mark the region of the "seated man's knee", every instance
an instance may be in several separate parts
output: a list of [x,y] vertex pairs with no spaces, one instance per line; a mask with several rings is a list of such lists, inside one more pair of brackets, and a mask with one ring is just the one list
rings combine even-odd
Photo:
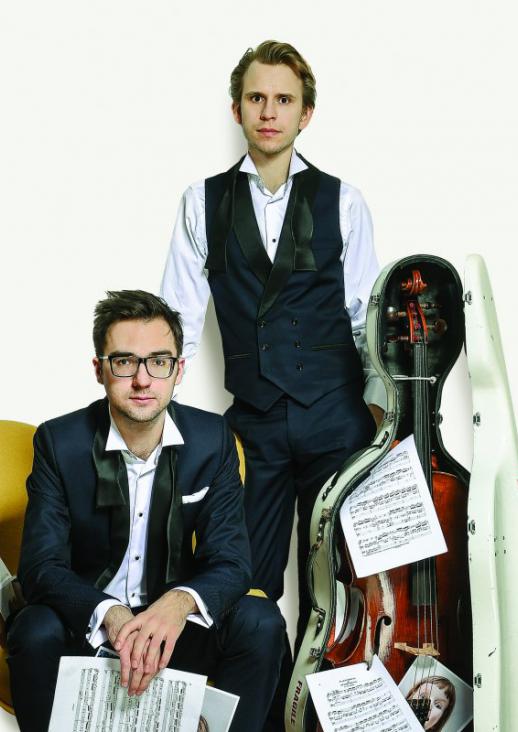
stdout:
[[22,653],[26,650],[36,656],[39,653],[54,653],[65,648],[67,641],[67,631],[60,618],[50,607],[41,605],[29,605],[24,608],[14,617],[9,626],[7,636],[7,645],[10,657]]
[[233,625],[232,632],[240,634],[247,643],[266,652],[271,651],[276,654],[281,646],[283,647],[286,629],[284,620],[276,603],[269,599],[251,596],[244,596],[239,600],[234,609]]

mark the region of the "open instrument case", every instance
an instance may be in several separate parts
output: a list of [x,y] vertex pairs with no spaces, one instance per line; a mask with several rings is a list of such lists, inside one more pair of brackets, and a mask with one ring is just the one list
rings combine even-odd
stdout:
[[[517,730],[518,696],[514,688],[518,674],[518,593],[514,588],[518,550],[518,531],[514,531],[514,517],[518,517],[518,441],[491,287],[483,260],[474,254],[466,261],[464,294],[456,270],[445,260],[429,255],[409,256],[386,267],[377,279],[370,298],[367,319],[367,340],[372,361],[387,390],[387,412],[372,444],[352,457],[323,487],[315,503],[310,528],[311,551],[308,561],[308,582],[313,608],[295,665],[285,707],[285,730],[314,732],[315,726],[305,675],[332,667],[332,648],[343,643],[341,665],[371,660],[374,653],[386,664],[397,684],[412,661],[402,646],[414,647],[414,657],[420,654],[398,619],[398,606],[416,604],[415,578],[421,572],[417,564],[367,578],[359,591],[352,588],[354,576],[343,541],[339,515],[343,502],[397,442],[424,427],[425,437],[415,438],[419,452],[431,455],[430,471],[425,470],[449,552],[433,560],[434,600],[438,607],[438,638],[425,648],[474,688],[474,730],[481,732]],[[474,457],[471,476],[445,449],[440,433],[440,404],[444,383],[464,344],[464,334],[473,395]],[[367,609],[366,592],[373,589],[381,599],[379,607]],[[454,483],[434,488],[444,473],[453,477]],[[423,362],[421,344],[414,352],[409,343],[425,341]],[[446,661],[437,650],[441,638],[441,649],[448,648]],[[451,612],[441,608],[441,596],[449,603]],[[398,586],[404,573],[408,582],[403,590]]]

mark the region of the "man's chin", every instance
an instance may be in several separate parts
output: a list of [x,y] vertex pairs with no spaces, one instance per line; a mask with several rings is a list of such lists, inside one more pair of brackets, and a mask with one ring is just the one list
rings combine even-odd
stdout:
[[283,142],[275,140],[268,140],[250,141],[249,139],[249,147],[267,156],[275,156],[283,152],[292,146],[293,142]]
[[134,422],[143,423],[152,422],[157,419],[166,407],[158,407],[155,405],[154,407],[144,406],[141,407],[135,406],[120,411],[126,418]]

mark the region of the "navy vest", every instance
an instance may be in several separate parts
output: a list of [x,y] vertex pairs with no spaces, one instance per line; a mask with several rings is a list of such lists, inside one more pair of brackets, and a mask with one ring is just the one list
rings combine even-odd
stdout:
[[353,340],[349,316],[345,308],[339,205],[340,181],[309,165],[308,169],[295,175],[274,263],[268,258],[256,221],[247,174],[239,171],[239,163],[228,171],[205,180],[205,204],[208,251],[206,265],[223,343],[225,362],[225,387],[238,398],[263,411],[269,409],[284,393],[306,406],[338,387],[353,381],[363,381],[361,362]]

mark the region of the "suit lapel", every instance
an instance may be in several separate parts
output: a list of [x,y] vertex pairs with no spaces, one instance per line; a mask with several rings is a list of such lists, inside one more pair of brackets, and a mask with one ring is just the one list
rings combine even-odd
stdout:
[[128,545],[130,526],[129,503],[129,489],[126,469],[122,455],[119,451],[105,451],[110,425],[107,399],[100,404],[98,416],[98,425],[93,444],[92,455],[97,477],[96,498],[96,508],[110,508],[110,542],[111,552],[109,565],[101,574],[95,582],[95,587],[104,588],[113,578],[121,564]]
[[292,186],[276,255],[260,304],[258,317],[261,318],[272,307],[293,271],[317,271],[311,244],[313,233],[313,219],[311,211],[311,207],[318,183],[318,169],[310,168],[293,176]]
[[[174,446],[162,448],[153,483],[148,529],[146,565],[148,598],[155,600],[165,583],[171,583],[181,578],[181,556],[183,533],[181,493],[176,484],[176,466],[177,452]],[[121,451],[105,451],[110,424],[107,400],[101,404],[98,416],[98,426],[94,439],[92,455],[97,476],[96,503],[97,508],[110,508],[110,542],[111,552],[109,565],[96,580],[95,586],[102,589],[113,579],[121,564],[129,542],[130,524],[129,490],[126,466]],[[174,420],[174,412],[172,404],[168,409]]]
[[272,264],[266,252],[257,223],[247,175],[243,173],[238,173],[235,187],[234,222],[234,230],[243,254],[247,260],[250,267],[261,283],[265,285],[272,269]]

